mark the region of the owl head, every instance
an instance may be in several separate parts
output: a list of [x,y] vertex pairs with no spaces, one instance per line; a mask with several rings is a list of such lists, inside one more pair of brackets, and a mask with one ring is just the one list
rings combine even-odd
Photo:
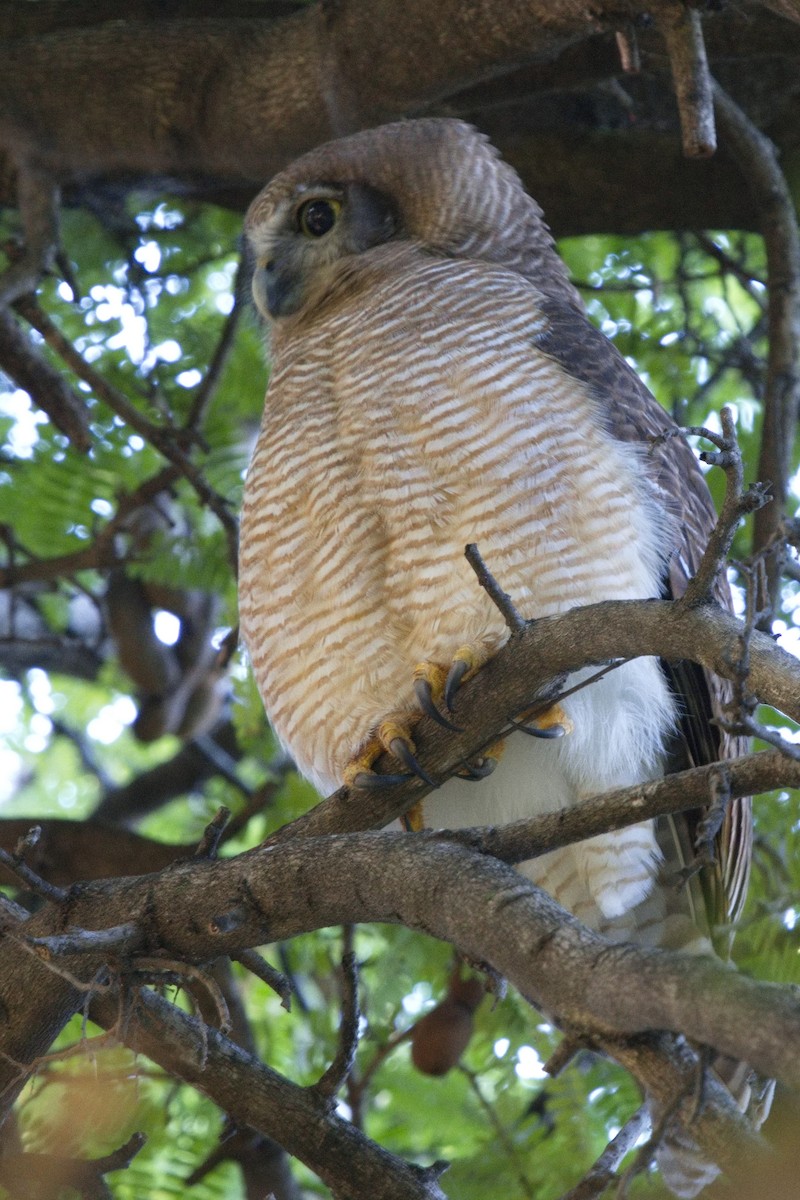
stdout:
[[355,259],[388,242],[411,243],[430,254],[495,262],[526,276],[543,291],[575,304],[578,300],[537,204],[525,191],[519,178],[482,133],[462,121],[434,118],[389,124],[325,144],[296,160],[269,183],[251,205],[244,225],[254,260],[253,294],[259,311],[274,322],[307,309],[347,274]]

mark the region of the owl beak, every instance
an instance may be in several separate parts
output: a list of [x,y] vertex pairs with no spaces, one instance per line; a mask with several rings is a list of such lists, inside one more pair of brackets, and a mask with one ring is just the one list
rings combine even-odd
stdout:
[[254,271],[252,289],[255,302],[260,311],[275,319],[294,311],[296,304],[294,281],[292,273],[285,267],[282,271],[274,260],[269,260]]

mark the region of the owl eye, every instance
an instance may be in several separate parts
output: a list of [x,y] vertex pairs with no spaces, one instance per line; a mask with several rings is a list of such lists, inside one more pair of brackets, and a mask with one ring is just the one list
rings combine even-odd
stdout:
[[324,236],[334,225],[342,205],[338,201],[326,199],[316,199],[308,201],[301,206],[298,212],[298,221],[301,232],[310,237],[317,238]]

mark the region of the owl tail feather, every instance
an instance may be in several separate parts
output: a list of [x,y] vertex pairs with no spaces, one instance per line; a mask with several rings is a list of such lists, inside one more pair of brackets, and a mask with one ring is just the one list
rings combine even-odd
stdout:
[[[681,1200],[691,1200],[702,1193],[721,1173],[721,1169],[702,1151],[686,1128],[672,1126],[667,1132],[656,1153],[656,1162],[663,1181],[669,1190]],[[776,1081],[762,1079],[744,1062],[720,1055],[715,1057],[711,1068],[728,1089],[741,1112],[746,1115],[755,1130],[759,1130],[769,1114]]]

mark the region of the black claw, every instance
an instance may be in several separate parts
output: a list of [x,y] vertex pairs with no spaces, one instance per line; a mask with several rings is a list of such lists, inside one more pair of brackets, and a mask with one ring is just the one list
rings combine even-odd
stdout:
[[444,688],[444,698],[447,709],[452,709],[453,701],[457,691],[463,679],[469,668],[467,663],[461,659],[457,659],[451,665]]
[[401,737],[396,737],[388,744],[392,754],[402,762],[411,772],[422,780],[428,785],[435,788],[439,785],[428,775],[419,763],[406,742]]
[[509,718],[510,725],[515,729],[534,737],[545,739],[552,739],[559,738],[565,735],[566,731],[563,725],[559,724],[555,724],[546,728],[542,728],[535,726],[531,726],[516,721]]
[[498,760],[487,755],[482,761],[481,765],[468,763],[464,758],[460,760],[464,768],[463,772],[459,772],[457,778],[472,782],[482,781],[494,772]]
[[402,773],[384,774],[368,771],[358,772],[350,785],[362,790],[375,790],[404,783],[413,778],[413,774]]
[[437,708],[433,700],[431,685],[426,678],[419,678],[413,683],[418,702],[423,712],[443,727],[451,731],[460,733],[464,730],[450,722]]

